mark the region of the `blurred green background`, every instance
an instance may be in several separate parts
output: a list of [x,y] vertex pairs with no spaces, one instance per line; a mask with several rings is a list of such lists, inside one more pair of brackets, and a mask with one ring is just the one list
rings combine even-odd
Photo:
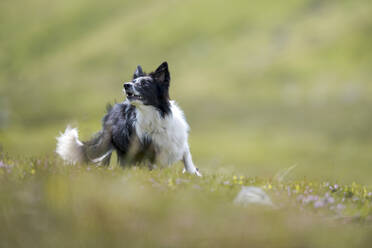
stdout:
[[0,142],[2,149],[12,155],[35,156],[54,153],[56,136],[70,123],[79,127],[83,141],[99,129],[106,103],[123,101],[122,82],[131,78],[137,64],[141,64],[146,71],[154,70],[162,61],[168,61],[171,72],[171,98],[176,99],[185,112],[191,128],[190,143],[195,162],[204,172],[245,173],[251,176],[274,176],[279,170],[295,165],[294,176],[348,182],[372,183],[372,84],[372,3],[368,0],[241,1],[227,1],[215,0],[128,1],[66,0],[62,1],[28,0],[17,1],[1,0],[0,5]]

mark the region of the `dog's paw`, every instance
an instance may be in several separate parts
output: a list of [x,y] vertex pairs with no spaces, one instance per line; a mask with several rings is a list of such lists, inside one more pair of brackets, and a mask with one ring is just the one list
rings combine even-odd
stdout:
[[[191,174],[195,174],[197,176],[202,177],[202,175],[199,170],[197,167],[194,173],[190,172]],[[184,168],[182,172],[183,174],[187,172],[185,168]]]
[[199,170],[200,169],[196,168],[195,175],[201,177],[202,177],[202,175]]

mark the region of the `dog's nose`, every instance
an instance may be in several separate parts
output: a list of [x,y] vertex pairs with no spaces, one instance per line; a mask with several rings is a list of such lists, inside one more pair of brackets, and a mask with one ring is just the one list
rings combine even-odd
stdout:
[[124,83],[124,85],[123,85],[126,90],[130,88],[130,83]]

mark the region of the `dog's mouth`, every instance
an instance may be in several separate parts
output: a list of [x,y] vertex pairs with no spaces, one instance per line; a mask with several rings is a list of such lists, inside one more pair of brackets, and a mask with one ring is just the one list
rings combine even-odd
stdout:
[[138,94],[133,93],[135,92],[129,91],[124,92],[126,93],[126,97],[130,100],[141,100],[144,98],[140,95]]

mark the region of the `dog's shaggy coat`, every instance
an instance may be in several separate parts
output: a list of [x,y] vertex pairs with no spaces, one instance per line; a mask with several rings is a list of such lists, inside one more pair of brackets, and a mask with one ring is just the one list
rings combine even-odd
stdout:
[[120,165],[125,166],[136,164],[146,164],[152,167],[157,166],[168,166],[182,159],[186,171],[200,176],[198,169],[193,164],[188,144],[188,135],[189,127],[181,110],[174,101],[169,100],[169,92],[170,76],[167,62],[163,62],[154,72],[146,75],[138,65],[132,81],[124,84],[125,91],[127,98],[124,102],[109,106],[107,112],[102,121],[102,130],[95,135],[91,140],[85,142],[79,141],[77,129],[68,127],[57,139],[57,147],[56,151],[67,163],[91,163],[109,165],[112,152],[116,151]]

